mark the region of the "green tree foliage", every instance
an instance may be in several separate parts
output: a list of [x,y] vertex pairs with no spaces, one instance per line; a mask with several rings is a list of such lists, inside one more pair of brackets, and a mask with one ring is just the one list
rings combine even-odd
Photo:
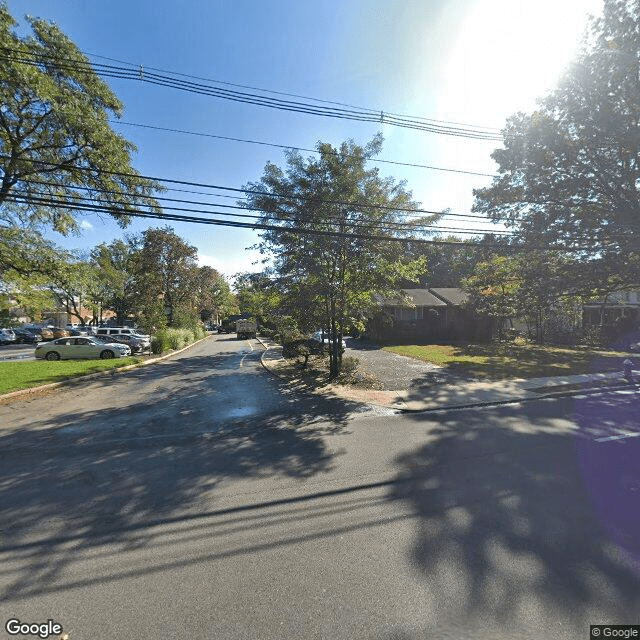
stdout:
[[228,283],[222,275],[216,270],[209,266],[200,267],[196,276],[196,304],[201,321],[208,321],[213,318],[217,320],[228,315],[232,311],[235,300]]
[[0,289],[2,290],[4,302],[0,304],[5,308],[15,305],[27,310],[30,316],[39,317],[43,309],[51,307],[54,302],[48,286],[52,274],[60,272],[70,255],[51,242],[46,240],[34,230],[0,226]]
[[[401,278],[414,277],[424,266],[424,260],[410,262],[405,257],[402,244],[389,238],[409,235],[414,230],[406,223],[406,209],[416,210],[418,206],[402,182],[380,177],[377,169],[367,169],[367,161],[381,151],[382,137],[377,136],[363,148],[349,140],[337,149],[326,143],[317,144],[319,157],[305,159],[297,152],[288,152],[286,171],[269,162],[260,181],[248,185],[246,207],[262,211],[262,221],[279,229],[262,233],[261,251],[272,254],[274,283],[278,288],[284,306],[303,328],[313,323],[326,329],[331,340],[330,359],[330,376],[340,373],[342,357],[340,346],[343,332],[353,316],[372,304],[374,292],[388,292]],[[417,226],[433,219],[416,219],[412,223]]]
[[138,297],[136,287],[138,279],[136,278],[135,243],[134,239],[124,240],[118,239],[108,244],[104,243],[94,248],[91,253],[91,258],[98,275],[98,285],[93,292],[93,302],[102,308],[108,308],[116,313],[118,324],[122,325],[129,316],[136,315],[138,311]]
[[82,309],[92,304],[94,293],[99,287],[99,275],[94,265],[89,261],[80,259],[71,253],[67,253],[64,260],[60,261],[58,268],[48,276],[48,287],[57,306],[67,313],[70,321],[79,321],[83,324],[92,319],[85,316]]
[[[426,259],[427,271],[419,277],[420,284],[426,287],[459,287],[462,281],[472,275],[476,266],[480,262],[490,259],[503,239],[488,234],[476,240],[477,244],[473,247],[469,244],[461,244],[456,236],[448,236],[442,239],[448,242],[448,244],[417,245],[414,249],[415,255]],[[505,251],[509,247],[505,245]]]
[[640,214],[640,24],[640,4],[635,0],[605,0],[603,17],[594,20],[581,52],[556,89],[540,102],[537,112],[528,115],[520,113],[510,118],[504,131],[504,148],[496,150],[492,156],[498,164],[498,174],[490,188],[476,190],[475,209],[518,230],[521,240],[537,247],[569,247],[583,250],[572,253],[577,263],[575,287],[586,285],[585,276],[591,276],[590,288],[607,289],[613,277],[619,285],[630,286],[640,284],[640,270],[628,268],[639,252]]
[[497,256],[488,261],[478,263],[473,274],[462,282],[464,288],[470,295],[470,303],[476,312],[482,315],[495,318],[499,328],[503,326],[504,321],[518,315],[517,298],[522,282],[515,259],[504,256]]
[[244,273],[236,276],[234,286],[236,293],[235,300],[239,314],[246,314],[257,319],[261,325],[273,325],[275,318],[283,312],[283,300],[279,290],[269,271],[254,273]]
[[487,261],[478,263],[472,276],[463,281],[463,286],[470,295],[470,303],[477,313],[494,318],[499,333],[514,319],[524,320],[528,324],[529,333],[540,343],[552,337],[567,337],[574,328],[578,319],[577,315],[582,298],[570,288],[567,270],[573,268],[573,263],[566,257],[555,252],[537,251],[527,251],[509,256],[496,256]]
[[140,310],[143,315],[157,315],[160,307],[164,307],[169,326],[176,326],[180,318],[182,325],[189,316],[189,325],[192,317],[197,316],[196,302],[198,289],[197,249],[187,243],[175,233],[171,226],[162,228],[149,228],[133,241],[133,247],[135,251],[135,273],[136,283],[135,290],[140,306]]
[[4,225],[51,224],[61,233],[78,230],[74,208],[87,196],[124,225],[128,222],[127,212],[143,205],[159,212],[159,207],[152,195],[160,186],[143,178],[131,167],[131,154],[136,147],[110,129],[109,116],[121,116],[123,105],[93,70],[88,60],[68,37],[55,25],[39,19],[27,18],[32,31],[32,36],[20,37],[13,29],[16,24],[5,5],[0,3],[0,56],[2,72],[0,76],[0,220]]

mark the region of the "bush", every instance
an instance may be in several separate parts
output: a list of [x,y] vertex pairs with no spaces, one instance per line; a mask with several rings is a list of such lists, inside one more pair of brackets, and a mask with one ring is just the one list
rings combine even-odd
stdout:
[[177,331],[179,330],[171,329],[168,332],[168,339],[171,349],[176,350],[180,349],[182,346],[182,335]]
[[162,329],[156,333],[153,337],[151,341],[151,349],[152,353],[157,354],[161,354],[171,348],[167,329]]
[[169,328],[158,331],[151,341],[151,351],[155,354],[160,354],[170,350],[177,350],[187,346],[200,339],[206,336],[206,332],[200,326],[193,329],[183,329]]
[[355,373],[359,366],[359,359],[355,357],[351,356],[347,356],[342,358],[342,366],[341,373],[345,375],[351,375]]

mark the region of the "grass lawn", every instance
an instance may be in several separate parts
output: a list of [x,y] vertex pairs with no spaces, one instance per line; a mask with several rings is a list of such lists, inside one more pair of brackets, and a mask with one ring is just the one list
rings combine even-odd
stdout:
[[9,362],[0,362],[0,395],[14,391],[38,386],[101,371],[137,363],[143,360],[139,357],[126,357],[108,360],[68,360],[51,362],[42,360]]
[[480,379],[496,380],[510,378],[526,378],[569,375],[610,371],[622,371],[622,362],[629,354],[622,352],[603,351],[585,347],[564,347],[537,345],[517,345],[509,343],[492,343],[487,344],[433,345],[394,345],[384,346],[385,350],[443,366],[453,373]]

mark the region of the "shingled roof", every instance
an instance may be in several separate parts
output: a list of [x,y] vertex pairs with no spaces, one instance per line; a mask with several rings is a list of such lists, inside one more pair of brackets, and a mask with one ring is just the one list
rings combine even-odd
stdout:
[[413,306],[440,307],[446,307],[447,303],[434,295],[427,289],[402,289],[401,291],[407,295],[411,302],[408,303],[400,297],[388,298],[380,296],[378,298],[379,303],[386,306]]
[[431,288],[428,290],[439,298],[452,305],[460,306],[466,303],[469,298],[468,294],[459,288]]

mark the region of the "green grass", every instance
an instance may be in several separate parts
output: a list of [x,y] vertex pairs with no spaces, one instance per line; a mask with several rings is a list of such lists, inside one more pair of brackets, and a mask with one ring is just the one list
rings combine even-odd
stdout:
[[30,388],[98,372],[141,362],[143,358],[135,357],[127,357],[108,360],[69,360],[48,362],[39,360],[35,361],[0,362],[0,395],[22,389]]
[[622,361],[629,355],[622,352],[601,351],[593,348],[575,348],[537,345],[517,345],[509,343],[494,343],[488,344],[432,345],[394,345],[384,346],[385,350],[414,358],[445,367],[453,373],[474,378],[494,380],[512,378],[528,378],[548,376],[559,376],[622,370]]

